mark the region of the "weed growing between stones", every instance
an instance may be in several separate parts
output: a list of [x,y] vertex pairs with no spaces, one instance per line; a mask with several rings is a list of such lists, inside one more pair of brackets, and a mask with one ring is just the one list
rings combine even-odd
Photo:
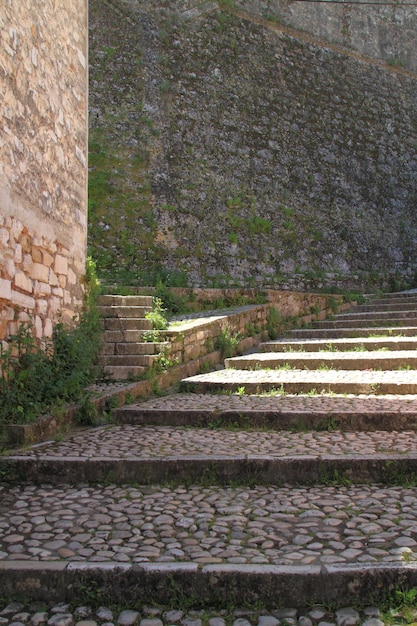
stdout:
[[0,343],[0,427],[14,423],[28,423],[46,411],[56,409],[66,402],[81,398],[86,386],[98,377],[99,371],[96,364],[101,342],[101,330],[96,303],[99,287],[93,262],[88,260],[85,282],[86,286],[85,306],[75,327],[70,327],[62,322],[56,323],[51,340],[40,345],[34,337],[32,323],[21,323],[15,334],[8,338],[7,347]]
[[214,346],[216,350],[220,351],[222,358],[229,358],[236,355],[237,349],[241,338],[239,333],[232,333],[229,328],[225,328],[220,332],[215,341]]

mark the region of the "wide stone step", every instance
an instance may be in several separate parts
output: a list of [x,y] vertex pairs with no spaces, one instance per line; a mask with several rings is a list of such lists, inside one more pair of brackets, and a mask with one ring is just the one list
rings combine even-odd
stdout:
[[127,405],[113,410],[112,419],[120,423],[147,426],[153,425],[168,426],[206,427],[211,429],[226,428],[289,430],[296,432],[307,430],[373,431],[378,430],[417,430],[417,397],[413,395],[395,396],[279,395],[269,395],[257,396],[244,393],[234,394],[192,394],[175,394],[159,398],[153,398],[138,404]]
[[126,331],[125,330],[152,330],[152,322],[150,319],[142,318],[104,318],[101,320],[104,330],[111,330],[115,331],[120,330]]
[[378,371],[322,370],[318,371],[302,370],[264,370],[260,369],[256,371],[226,369],[218,371],[186,378],[181,381],[181,390],[186,391],[191,391],[199,393],[237,391],[242,388],[247,393],[254,394],[270,392],[279,393],[319,393],[378,394],[417,394],[417,377],[415,371]]
[[357,313],[364,312],[362,313],[375,312],[393,312],[410,311],[412,308],[415,312],[417,309],[417,297],[414,301],[410,302],[410,300],[398,301],[389,301],[382,302],[378,304],[373,302],[368,304],[356,305],[349,308],[348,313]]
[[402,320],[413,319],[417,317],[417,313],[415,309],[411,310],[405,310],[401,311],[395,310],[381,311],[372,309],[367,312],[352,312],[340,313],[335,316],[335,321],[344,320],[357,320],[364,321],[369,320],[370,324],[374,319],[389,319]]
[[417,302],[417,292],[414,290],[410,290],[405,292],[399,292],[387,293],[379,297],[373,297],[368,300],[368,303],[375,303],[377,304],[382,303],[407,302]]
[[316,321],[312,323],[312,328],[325,328],[329,329],[346,328],[355,328],[355,329],[379,327],[393,327],[402,325],[414,327],[416,333],[417,331],[417,317],[410,317],[402,319],[391,317],[380,317],[379,313],[377,317],[370,316],[362,319],[352,319],[348,317],[340,318],[338,317],[333,320]]
[[137,296],[107,295],[103,295],[99,297],[99,306],[137,306],[146,307],[152,310],[153,302],[153,296]]
[[335,351],[366,350],[372,351],[379,350],[417,350],[417,338],[399,337],[389,337],[335,338],[331,340],[324,339],[298,340],[281,339],[263,342],[258,347],[259,350],[265,352],[302,352]]
[[[356,351],[336,352],[330,351],[298,353],[294,352],[279,353],[275,352],[263,352],[225,359],[225,367],[240,370],[253,370],[257,368],[265,369],[270,368],[309,369],[307,370],[317,369],[372,370],[396,370],[404,368],[417,370],[417,352],[413,350],[402,350],[398,351]],[[417,371],[415,373],[417,380]]]
[[5,597],[24,591],[24,597],[45,600],[62,597],[71,600],[84,589],[97,589],[97,600],[119,600],[164,603],[181,594],[199,599],[206,605],[230,602],[259,602],[275,606],[278,598],[286,607],[339,602],[354,604],[365,597],[369,605],[386,596],[387,589],[417,585],[416,550],[417,502],[414,490],[406,487],[390,487],[375,483],[359,486],[344,484],[299,487],[254,485],[237,487],[201,486],[123,486],[107,483],[105,487],[82,484],[71,486],[45,484],[41,486],[2,488],[1,497],[3,523],[0,535],[0,587]]
[[104,318],[145,318],[146,314],[151,313],[151,308],[142,306],[99,306],[98,308],[100,316]]
[[334,326],[321,328],[316,327],[312,328],[296,329],[289,331],[288,335],[293,338],[326,339],[347,338],[370,337],[382,336],[385,337],[400,336],[413,337],[417,336],[417,326],[377,327],[360,327],[354,324],[350,328]]

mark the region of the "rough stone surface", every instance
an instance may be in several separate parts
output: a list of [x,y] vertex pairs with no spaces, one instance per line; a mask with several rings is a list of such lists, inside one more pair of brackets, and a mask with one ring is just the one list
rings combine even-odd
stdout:
[[56,7],[38,0],[21,1],[17,10],[12,0],[5,0],[2,4],[0,23],[3,36],[0,46],[0,68],[2,85],[0,162],[0,339],[16,331],[16,320],[27,321],[31,318],[37,338],[49,336],[60,311],[66,321],[70,321],[82,303],[81,278],[85,271],[86,246],[87,178],[87,8],[85,0],[79,0]]
[[[140,50],[135,49],[136,59],[143,65],[139,79],[134,57],[127,59],[115,26],[120,17],[109,6],[93,1],[92,40],[92,75],[91,106],[94,131],[105,131],[110,141],[131,147],[132,126],[149,136],[148,148],[142,150],[151,191],[144,215],[139,209],[130,232],[139,245],[144,229],[154,233],[147,249],[150,266],[160,259],[169,272],[183,272],[192,285],[247,283],[301,288],[329,284],[357,286],[376,276],[411,276],[416,262],[413,243],[417,227],[414,210],[416,147],[413,119],[415,112],[415,78],[403,68],[386,65],[298,32],[290,34],[275,21],[261,23],[247,14],[216,10],[216,3],[170,3],[169,9],[150,2],[133,3],[126,0],[117,8],[124,13],[122,35],[141,42]],[[91,216],[98,255],[100,241],[118,241],[120,225],[111,211]],[[117,90],[116,72],[123,65],[124,88]],[[139,95],[132,87],[139,80],[142,111],[133,111]],[[377,14],[374,33],[384,17],[379,8],[364,8]],[[267,9],[256,2],[248,2],[257,16]],[[115,115],[115,125],[103,127],[110,111]],[[119,246],[111,263],[116,269]],[[113,50],[111,59],[106,51],[110,44]],[[142,140],[136,139],[138,151]]]

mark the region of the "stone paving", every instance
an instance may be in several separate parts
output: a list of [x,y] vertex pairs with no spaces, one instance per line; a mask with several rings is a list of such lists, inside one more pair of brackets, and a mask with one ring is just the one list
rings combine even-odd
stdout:
[[[255,411],[259,410],[268,411],[297,411],[302,410],[326,412],[386,412],[417,412],[417,395],[413,394],[395,395],[350,394],[338,395],[293,395],[280,393],[249,395],[244,390],[242,394],[221,393],[209,394],[187,393],[176,393],[162,397],[154,397],[140,403],[140,410],[168,410],[173,412],[197,410],[210,410],[218,413],[231,410],[242,411]],[[236,377],[234,381],[239,382],[240,372],[236,370],[228,370],[227,375]],[[131,405],[125,408],[130,408],[135,405]]]
[[52,486],[0,488],[0,560],[58,560],[100,562],[174,562],[293,565],[408,562],[417,560],[417,490],[413,487],[389,487],[373,484],[358,486],[277,487],[271,486],[242,487],[192,486],[167,487],[155,486],[143,487],[108,485]]
[[[165,608],[158,606],[147,606],[127,608],[102,606],[95,608],[87,605],[73,606],[64,602],[55,605],[31,604],[27,605],[17,602],[7,604],[3,607],[0,601],[0,626],[7,626],[144,626],[258,626],[384,626],[384,617],[377,607],[366,606],[358,610],[351,607],[345,607],[335,610],[319,606],[309,608],[304,611],[294,608],[278,608],[267,611],[245,609],[223,610],[216,609],[190,610],[179,608]],[[392,615],[400,619],[400,613],[391,610]]]
[[288,456],[355,455],[371,455],[381,452],[394,455],[399,453],[410,454],[417,454],[417,431],[390,432],[382,430],[370,432],[303,432],[252,430],[242,430],[238,428],[227,429],[217,428],[213,417],[213,429],[167,426],[139,427],[131,425],[107,426],[80,432],[61,442],[47,442],[29,448],[18,453],[19,457],[26,456],[37,458],[47,457],[66,458],[115,458],[120,459],[143,458],[148,459],[178,457],[220,456],[233,458],[240,455],[251,456],[269,456],[273,458],[280,458]]
[[[0,568],[7,576],[21,565],[31,577],[31,567],[68,567],[74,571],[83,566],[139,567],[146,573],[156,566],[167,573],[182,570],[210,576],[217,566],[225,571],[254,575],[249,584],[262,572],[262,582],[274,574],[288,580],[288,567],[299,576],[328,576],[344,570],[353,584],[361,566],[381,571],[417,570],[417,488],[402,475],[389,486],[376,483],[374,474],[370,484],[351,484],[339,477],[322,485],[293,486],[255,483],[214,485],[209,476],[203,482],[178,485],[173,482],[156,485],[118,484],[111,480],[97,484],[81,483],[67,484],[61,480],[39,485],[0,486]],[[38,467],[62,467],[51,463],[54,459],[82,461],[86,459],[151,460],[182,459],[256,457],[291,458],[305,464],[305,457],[333,455],[349,461],[357,456],[373,459],[377,456],[406,458],[417,454],[417,430],[401,428],[405,415],[411,425],[417,414],[417,371],[304,371],[314,385],[314,394],[290,395],[279,387],[299,378],[300,371],[280,371],[277,390],[269,395],[248,395],[250,385],[273,384],[278,381],[276,372],[227,369],[187,380],[228,382],[241,389],[234,395],[173,394],[126,408],[126,415],[136,410],[171,414],[198,411],[209,413],[207,428],[190,426],[118,424],[80,431],[63,438],[19,451],[18,455]],[[22,605],[12,608],[0,605],[0,625],[95,626],[161,626],[178,623],[182,626],[280,626],[327,626],[384,625],[377,607],[359,610],[349,607],[336,611],[269,608],[265,614],[240,610],[192,612],[175,605],[163,608],[155,606],[90,609],[82,606],[59,605],[39,608]],[[250,416],[256,412],[327,414],[396,415],[401,427],[351,432],[331,429],[322,431],[250,429]],[[355,385],[356,395],[325,394],[320,391],[336,378],[341,383]],[[220,418],[228,410],[247,417],[244,429],[232,423],[225,430]],[[392,388],[390,395],[382,394],[381,384]],[[340,585],[338,599],[347,597]]]

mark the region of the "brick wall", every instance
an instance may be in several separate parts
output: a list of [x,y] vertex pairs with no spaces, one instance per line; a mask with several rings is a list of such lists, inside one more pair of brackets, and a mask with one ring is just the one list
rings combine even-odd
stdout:
[[82,277],[85,271],[87,206],[87,0],[58,3],[54,0],[19,0],[18,6],[11,0],[3,0],[0,17],[0,340],[15,331],[18,320],[32,321],[38,338],[49,336],[59,315],[65,320],[71,320],[82,304]]

